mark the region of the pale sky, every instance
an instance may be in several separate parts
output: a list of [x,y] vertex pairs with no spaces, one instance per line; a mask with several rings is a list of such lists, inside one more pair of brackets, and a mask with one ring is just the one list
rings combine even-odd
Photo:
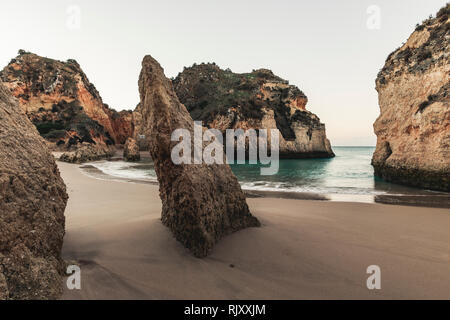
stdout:
[[[332,145],[374,145],[376,141],[372,126],[379,113],[375,83],[375,79],[388,54],[405,42],[417,24],[446,4],[446,0],[282,0],[270,1],[200,0],[180,1],[169,0],[85,1],[81,0],[23,1],[1,1],[0,6],[0,31],[1,37],[0,68],[5,67],[21,48],[57,60],[76,59],[92,83],[96,86],[105,102],[117,110],[134,109],[139,100],[137,81],[143,56],[149,53],[159,61],[168,77],[175,76],[186,66],[202,62],[216,62],[219,66],[240,73],[259,68],[269,68],[277,75],[298,86],[309,98],[307,109],[317,114],[325,125]],[[380,22],[378,30],[376,15],[377,7],[380,11]],[[367,12],[370,6],[376,6],[374,11]]]

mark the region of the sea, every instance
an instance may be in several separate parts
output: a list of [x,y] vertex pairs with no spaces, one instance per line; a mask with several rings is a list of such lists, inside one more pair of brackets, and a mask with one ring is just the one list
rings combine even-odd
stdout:
[[[373,168],[370,163],[375,148],[368,146],[347,147],[334,146],[333,150],[337,156],[329,159],[292,159],[280,160],[278,173],[274,175],[261,175],[261,164],[235,164],[230,166],[238,179],[243,190],[256,194],[261,193],[268,194],[275,193],[279,196],[284,194],[288,198],[302,195],[306,199],[308,195],[334,201],[373,202],[380,202],[398,204],[419,204],[423,203],[429,206],[450,207],[450,195],[446,193],[407,187],[387,182],[375,177]],[[156,174],[154,170],[153,163],[150,158],[144,158],[141,162],[132,163],[119,160],[111,161],[97,161],[88,164],[104,174],[113,178],[138,182],[157,182]]]

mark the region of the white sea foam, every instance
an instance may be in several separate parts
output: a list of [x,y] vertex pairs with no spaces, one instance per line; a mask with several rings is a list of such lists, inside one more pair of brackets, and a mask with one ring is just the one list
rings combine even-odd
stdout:
[[[361,195],[375,195],[386,194],[386,192],[367,188],[339,187],[314,186],[308,185],[300,186],[282,182],[254,181],[250,182],[240,181],[241,187],[245,190],[265,191],[288,192],[310,193],[319,194],[338,194]],[[154,170],[148,167],[148,163],[145,167],[140,163],[133,163],[121,161],[96,161],[89,164],[110,176],[125,179],[144,181],[157,181],[156,174]]]
[[378,195],[387,194],[387,192],[383,191],[376,190],[364,188],[336,187],[332,187],[304,186],[293,186],[283,183],[276,183],[260,181],[254,182],[241,182],[242,189],[247,190],[261,191],[284,192],[313,193],[316,194],[337,194],[360,195]]
[[[423,194],[429,196],[431,192],[396,185],[374,179],[373,169],[369,162],[374,148],[335,147],[335,151],[337,155],[335,159],[321,160],[314,159],[298,160],[281,160],[279,174],[272,176],[261,176],[257,165],[233,165],[232,168],[244,190],[304,193],[310,193],[324,195],[335,198],[344,199],[348,196],[354,195],[362,198],[366,196],[373,197],[380,195],[419,195]],[[136,163],[121,161],[96,161],[89,164],[109,176],[121,180],[127,180],[151,182],[156,182],[157,179],[153,164],[149,159]],[[98,174],[95,178],[102,178]]]
[[108,175],[115,177],[134,180],[147,181],[157,181],[156,174],[153,169],[146,169],[142,168],[142,164],[138,163],[134,163],[122,161],[99,161],[90,163],[88,163]]

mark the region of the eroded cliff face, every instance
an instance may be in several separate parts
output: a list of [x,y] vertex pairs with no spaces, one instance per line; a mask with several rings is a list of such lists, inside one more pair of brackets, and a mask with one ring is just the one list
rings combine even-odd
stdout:
[[110,115],[113,131],[115,135],[115,140],[117,144],[125,144],[127,139],[134,135],[134,131],[133,112],[130,110],[124,110],[119,112],[110,109]]
[[0,299],[57,299],[62,292],[64,264],[61,258],[61,251],[63,243],[65,221],[64,212],[68,197],[66,193],[66,188],[53,157],[35,128],[20,108],[17,101],[6,87],[0,83]]
[[68,147],[75,146],[84,142],[96,144],[109,145],[117,143],[124,143],[127,137],[132,135],[131,112],[116,112],[103,103],[101,97],[75,60],[64,62],[42,57],[35,54],[25,52],[21,50],[18,56],[9,63],[0,74],[1,79],[19,101],[20,105],[30,119],[35,125],[40,133],[46,140],[56,144],[61,147]]
[[173,81],[176,93],[180,100],[187,108],[194,120],[202,121],[205,126],[218,129],[224,132],[227,129],[280,129],[280,158],[297,158],[330,157],[334,156],[329,141],[326,137],[325,126],[316,115],[306,110],[307,98],[303,92],[286,81],[274,75],[270,70],[262,69],[256,70],[250,73],[238,74],[234,73],[229,70],[223,70],[214,64],[199,64],[183,70]]
[[412,33],[407,42],[388,57],[385,65],[378,75],[376,82],[376,89],[379,95],[380,116],[374,124],[374,130],[377,136],[377,145],[372,161],[376,175],[388,181],[419,187],[439,190],[450,191],[450,110],[449,83],[450,79],[449,34],[450,25],[449,18],[449,4],[438,12],[436,17],[425,21]]
[[208,255],[216,242],[226,235],[244,228],[260,226],[259,222],[250,212],[243,192],[228,164],[185,164],[175,165],[171,158],[171,151],[179,143],[171,140],[171,136],[174,130],[182,128],[188,130],[193,138],[193,121],[185,106],[180,103],[173,89],[171,81],[165,77],[163,70],[157,61],[150,56],[146,56],[142,63],[142,69],[139,80],[139,89],[141,100],[140,106],[142,115],[146,119],[145,124],[150,135],[150,151],[159,183],[160,195],[162,202],[162,222],[174,233],[175,237],[195,255],[200,258]]

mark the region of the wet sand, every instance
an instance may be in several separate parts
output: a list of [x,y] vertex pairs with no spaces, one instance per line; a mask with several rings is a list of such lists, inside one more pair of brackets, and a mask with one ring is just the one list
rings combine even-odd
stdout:
[[[65,259],[81,266],[81,290],[65,290],[62,299],[432,299],[450,299],[450,209],[430,208],[379,204],[290,199],[263,197],[247,198],[252,213],[259,218],[264,226],[244,230],[231,235],[219,242],[210,256],[204,259],[195,258],[173,238],[169,230],[160,223],[161,206],[157,185],[119,181],[94,179],[83,174],[79,166],[58,162],[63,177],[66,182],[70,198],[66,212],[66,233],[63,255]],[[368,265],[378,265],[381,269],[381,290],[368,290],[366,285]]]

